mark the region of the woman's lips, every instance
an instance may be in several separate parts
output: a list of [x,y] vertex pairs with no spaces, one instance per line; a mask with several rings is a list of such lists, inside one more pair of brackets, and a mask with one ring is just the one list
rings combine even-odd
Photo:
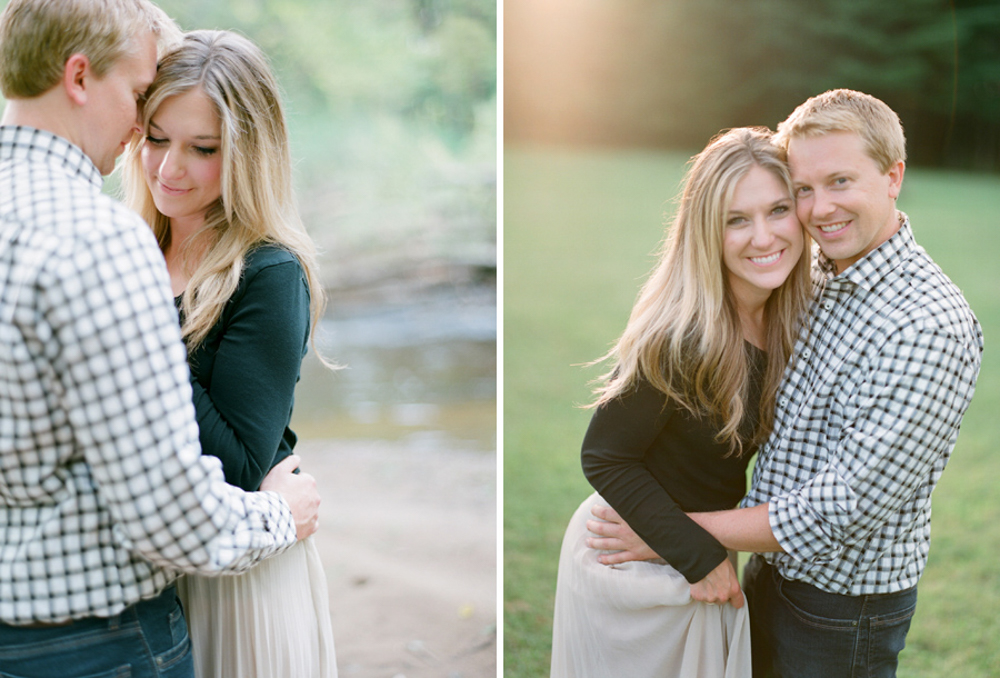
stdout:
[[165,194],[175,196],[181,195],[186,193],[191,189],[184,189],[174,188],[167,185],[159,181],[160,188]]

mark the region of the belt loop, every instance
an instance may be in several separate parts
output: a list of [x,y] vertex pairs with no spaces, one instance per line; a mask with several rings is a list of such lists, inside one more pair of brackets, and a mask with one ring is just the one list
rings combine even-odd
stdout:
[[110,616],[107,621],[108,623],[108,629],[112,631],[116,631],[122,627],[121,613]]

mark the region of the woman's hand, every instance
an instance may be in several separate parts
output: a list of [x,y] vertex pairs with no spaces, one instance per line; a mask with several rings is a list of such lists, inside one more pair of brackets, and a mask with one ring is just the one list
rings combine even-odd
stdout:
[[595,505],[590,512],[599,520],[588,520],[586,524],[588,531],[600,536],[587,538],[588,547],[599,550],[616,551],[616,553],[598,555],[599,562],[606,565],[619,564],[627,562],[658,559],[660,556],[645,543],[620,516],[615,510],[607,506]]
[[690,586],[691,595],[692,599],[711,604],[723,604],[728,601],[736,608],[742,607],[744,603],[744,596],[739,584],[738,577],[731,561],[727,558],[701,580]]

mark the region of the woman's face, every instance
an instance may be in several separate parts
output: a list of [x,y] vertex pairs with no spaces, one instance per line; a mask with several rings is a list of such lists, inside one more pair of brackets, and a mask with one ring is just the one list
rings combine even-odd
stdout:
[[737,183],[729,210],[726,215],[723,242],[723,258],[730,286],[738,302],[756,303],[766,299],[772,291],[782,285],[796,265],[804,251],[804,231],[796,216],[794,202],[786,186],[770,171],[754,164],[744,177]]
[[151,118],[141,153],[144,175],[157,209],[171,220],[172,225],[180,221],[193,221],[196,226],[203,222],[207,210],[221,195],[221,178],[222,166],[220,121],[210,100],[200,89],[194,89],[182,94],[165,99]]

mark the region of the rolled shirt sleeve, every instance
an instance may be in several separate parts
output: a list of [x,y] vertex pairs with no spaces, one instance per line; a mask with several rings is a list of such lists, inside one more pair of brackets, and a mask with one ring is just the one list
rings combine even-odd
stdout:
[[871,362],[860,369],[868,378],[860,383],[850,401],[848,421],[828,464],[802,487],[770,501],[769,519],[775,537],[787,553],[804,562],[827,562],[847,548],[866,543],[886,525],[897,520],[904,505],[916,498],[926,498],[921,510],[930,511],[930,492],[942,473],[956,441],[962,417],[973,392],[978,366],[974,353],[961,340],[925,323],[919,323],[893,335]]

